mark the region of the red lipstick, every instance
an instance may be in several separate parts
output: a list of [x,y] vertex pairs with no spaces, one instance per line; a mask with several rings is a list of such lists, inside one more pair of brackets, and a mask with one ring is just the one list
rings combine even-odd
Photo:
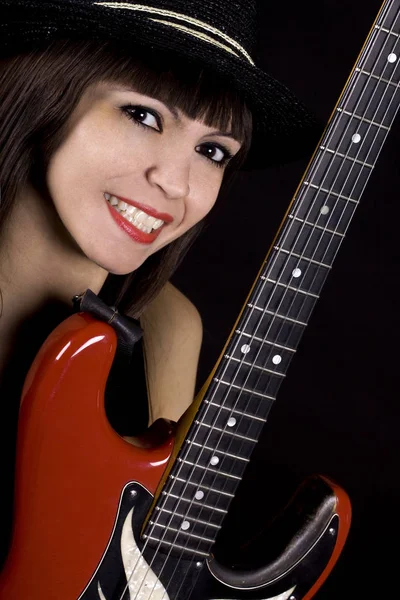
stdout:
[[[150,216],[164,221],[166,223],[170,223],[174,220],[172,216],[167,213],[160,213],[153,208],[148,206],[123,197],[121,197],[114,195],[114,197],[145,212]],[[112,195],[114,194],[109,194]]]
[[144,244],[151,244],[156,240],[164,226],[164,225],[155,231],[151,233],[146,233],[142,231],[129,222],[121,216],[119,212],[106,201],[109,210],[111,215],[118,226],[122,229],[135,241]]

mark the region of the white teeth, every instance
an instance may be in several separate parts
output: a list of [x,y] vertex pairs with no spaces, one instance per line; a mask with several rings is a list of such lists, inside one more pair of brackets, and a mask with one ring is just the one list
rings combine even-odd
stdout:
[[146,220],[148,216],[145,212],[141,211],[140,211],[136,213],[135,218],[135,222],[140,223],[144,223]]
[[148,216],[144,222],[143,222],[146,227],[154,228],[153,227],[156,220],[154,217],[152,217]]
[[160,228],[163,224],[164,222],[161,220],[156,220],[154,224],[153,225],[153,229],[156,230]]
[[164,220],[157,219],[151,216],[137,208],[109,194],[105,193],[104,197],[111,205],[115,207],[122,216],[140,230],[146,233],[150,233],[160,228],[164,224]]

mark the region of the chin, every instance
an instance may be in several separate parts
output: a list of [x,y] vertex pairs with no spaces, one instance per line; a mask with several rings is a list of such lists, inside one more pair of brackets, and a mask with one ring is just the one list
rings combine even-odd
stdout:
[[110,274],[122,276],[127,275],[137,270],[144,262],[144,261],[138,261],[137,263],[128,265],[126,266],[116,265],[115,262],[105,261],[91,261],[93,262],[106,271]]
[[103,249],[103,251],[99,251],[99,246],[93,247],[81,247],[82,252],[91,263],[93,263],[110,274],[123,276],[131,273],[135,271],[144,263],[148,256],[138,253],[133,252],[131,256],[124,258],[120,252],[113,252]]

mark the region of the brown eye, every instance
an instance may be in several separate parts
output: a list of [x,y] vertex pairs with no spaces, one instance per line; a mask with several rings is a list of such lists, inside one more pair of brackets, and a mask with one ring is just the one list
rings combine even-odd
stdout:
[[213,163],[217,166],[224,166],[229,160],[232,156],[228,150],[218,145],[212,144],[204,144],[196,147],[196,151],[203,155]]
[[162,131],[161,121],[160,117],[153,112],[146,108],[141,106],[137,106],[129,105],[131,106],[124,107],[123,110],[128,117],[135,122],[146,127],[153,129],[160,132]]

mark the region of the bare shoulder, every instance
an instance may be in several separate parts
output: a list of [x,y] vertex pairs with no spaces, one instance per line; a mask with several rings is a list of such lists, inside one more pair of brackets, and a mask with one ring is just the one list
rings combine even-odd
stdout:
[[168,282],[155,299],[147,306],[140,319],[144,333],[143,337],[144,343],[151,422],[161,417],[177,421],[193,400],[199,355],[202,341],[202,322],[199,312],[192,302],[173,285]]

